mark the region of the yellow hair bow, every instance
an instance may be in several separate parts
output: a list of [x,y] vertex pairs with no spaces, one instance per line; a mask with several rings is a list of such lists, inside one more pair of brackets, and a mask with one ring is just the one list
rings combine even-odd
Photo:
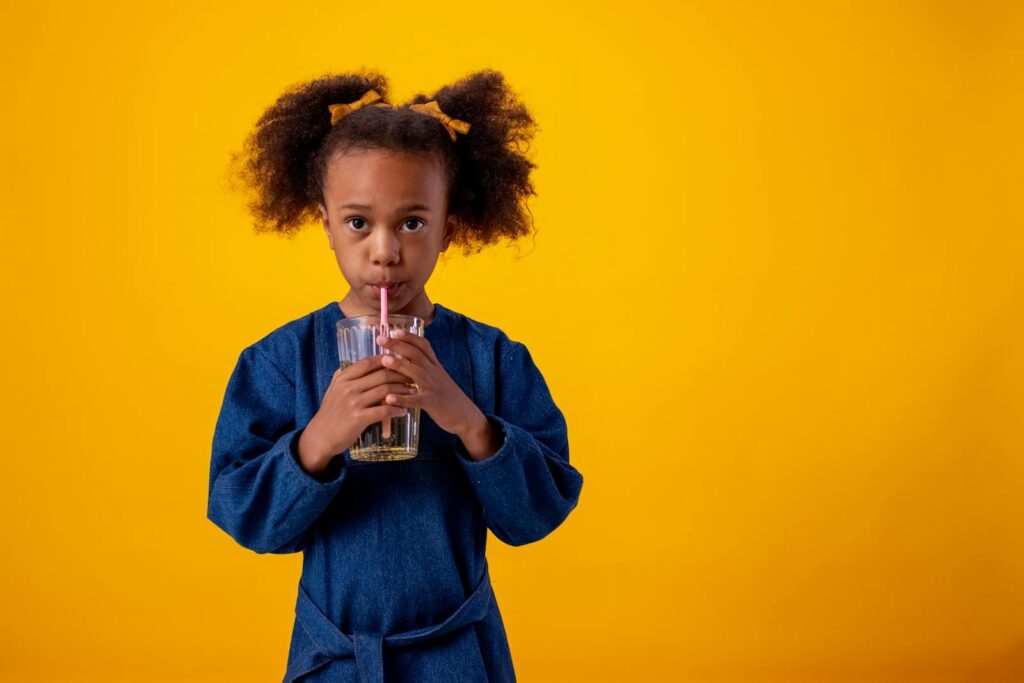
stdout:
[[[383,98],[376,91],[371,89],[366,92],[360,99],[354,102],[345,104],[333,104],[328,106],[331,116],[331,125],[333,126],[346,115],[373,103]],[[392,105],[382,102],[374,105],[378,107],[389,107]]]
[[456,141],[456,132],[465,134],[470,130],[471,124],[457,119],[454,119],[442,112],[436,100],[432,100],[424,104],[413,104],[408,107],[412,110],[432,116],[442,123],[446,128],[452,141]]

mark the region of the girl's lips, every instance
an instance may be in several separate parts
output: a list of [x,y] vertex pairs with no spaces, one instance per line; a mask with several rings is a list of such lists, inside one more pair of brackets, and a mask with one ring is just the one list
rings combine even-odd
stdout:
[[[386,288],[389,296],[390,297],[394,296],[395,292],[402,286],[402,283],[395,283],[390,285]],[[381,288],[379,285],[371,285],[372,291],[375,297],[380,297]]]

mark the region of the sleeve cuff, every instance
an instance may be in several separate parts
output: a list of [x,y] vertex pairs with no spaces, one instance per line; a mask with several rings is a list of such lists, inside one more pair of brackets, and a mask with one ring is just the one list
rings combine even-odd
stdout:
[[303,483],[307,487],[318,490],[331,489],[339,486],[344,474],[344,458],[342,453],[332,459],[319,477],[315,477],[303,468],[299,460],[298,443],[304,428],[299,428],[281,437],[279,444],[282,448],[283,458],[286,462],[286,468],[291,472],[292,476]]
[[455,450],[464,468],[469,472],[477,472],[503,463],[508,460],[515,447],[515,431],[510,423],[502,418],[490,413],[484,413],[501,443],[498,450],[485,459],[478,461],[473,459],[468,452],[460,439],[455,438]]

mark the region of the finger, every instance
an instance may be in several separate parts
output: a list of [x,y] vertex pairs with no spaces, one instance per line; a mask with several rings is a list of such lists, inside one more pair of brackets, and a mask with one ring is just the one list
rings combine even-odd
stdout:
[[363,408],[381,404],[385,402],[387,397],[393,395],[405,396],[414,394],[416,390],[408,384],[388,384],[375,387],[361,395],[358,403],[359,407]]
[[424,358],[428,358],[435,363],[439,363],[430,343],[425,337],[400,329],[395,332],[396,341],[411,344],[418,348],[424,354]]
[[422,407],[422,395],[418,393],[389,393],[385,398],[386,405],[398,406],[403,408]]
[[336,370],[333,377],[341,376],[348,380],[357,379],[383,367],[381,361],[383,356],[379,355],[364,357],[347,367]]
[[408,357],[385,356],[382,362],[387,369],[394,370],[408,377],[416,384],[423,385],[427,376],[426,370]]
[[361,413],[364,422],[368,424],[372,424],[376,422],[381,422],[387,419],[404,416],[407,412],[405,408],[391,405],[379,405],[367,409]]
[[424,355],[430,358],[435,362],[438,362],[437,358],[430,343],[425,337],[411,333],[406,330],[398,329],[395,333],[396,339],[400,341],[411,343],[415,345],[423,351]]
[[396,354],[410,359],[422,366],[433,362],[424,350],[408,341],[408,337],[404,340],[379,336],[378,341],[382,346],[393,354]]
[[413,380],[405,374],[393,369],[382,367],[375,371],[352,382],[351,389],[358,393],[364,393],[379,386],[390,384],[407,384]]

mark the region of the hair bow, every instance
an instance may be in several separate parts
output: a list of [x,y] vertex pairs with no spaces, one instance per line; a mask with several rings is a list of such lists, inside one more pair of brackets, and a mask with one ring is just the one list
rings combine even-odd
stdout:
[[415,104],[409,105],[409,108],[415,111],[429,115],[435,118],[443,124],[447,130],[452,141],[456,141],[456,132],[465,134],[470,130],[471,124],[457,119],[454,119],[442,112],[436,100],[432,100],[424,104]]
[[[328,106],[331,116],[331,125],[333,126],[345,116],[363,107],[382,99],[380,95],[376,91],[371,89],[366,92],[360,99],[354,102],[345,104],[333,104]],[[392,105],[382,102],[374,105],[378,107],[389,107]]]

